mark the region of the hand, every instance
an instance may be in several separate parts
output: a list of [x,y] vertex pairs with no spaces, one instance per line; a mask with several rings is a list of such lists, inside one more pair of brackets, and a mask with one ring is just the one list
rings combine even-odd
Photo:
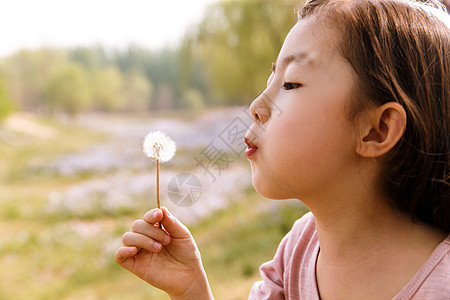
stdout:
[[[201,261],[200,253],[192,236],[189,231],[180,221],[170,214],[166,207],[159,209],[152,209],[145,214],[143,220],[136,220],[132,226],[132,232],[125,233],[122,238],[123,246],[116,251],[114,258],[117,263],[150,284],[166,292],[173,299],[213,299]],[[162,224],[163,228],[157,226],[158,221]]]

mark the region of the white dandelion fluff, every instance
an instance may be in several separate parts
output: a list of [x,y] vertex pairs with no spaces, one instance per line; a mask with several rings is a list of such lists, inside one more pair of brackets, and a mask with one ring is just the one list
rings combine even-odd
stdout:
[[163,133],[159,131],[155,131],[147,134],[144,140],[143,145],[143,150],[146,155],[152,159],[156,161],[157,168],[156,171],[156,189],[157,203],[157,207],[160,208],[159,185],[159,166],[160,162],[165,162],[170,160],[174,156],[176,149],[176,143]]
[[176,143],[163,133],[159,131],[155,131],[147,134],[144,140],[143,146],[143,150],[146,155],[152,159],[156,161],[166,162],[170,160],[174,156],[176,149]]

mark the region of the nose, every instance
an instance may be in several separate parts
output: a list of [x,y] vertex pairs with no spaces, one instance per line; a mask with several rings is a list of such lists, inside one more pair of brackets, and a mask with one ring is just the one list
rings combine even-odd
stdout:
[[262,124],[266,122],[270,119],[272,112],[272,101],[271,101],[269,96],[267,96],[266,92],[263,92],[251,103],[250,108],[250,112],[254,121],[254,122]]

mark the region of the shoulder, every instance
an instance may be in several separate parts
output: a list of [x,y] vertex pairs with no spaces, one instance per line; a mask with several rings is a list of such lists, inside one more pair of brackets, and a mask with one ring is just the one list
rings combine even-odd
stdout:
[[434,251],[431,256],[411,281],[399,295],[400,297],[394,299],[450,299],[450,234]]
[[289,248],[297,246],[308,246],[309,243],[313,241],[316,234],[316,224],[314,216],[311,212],[308,212],[295,222],[291,230],[286,237],[288,240]]
[[271,270],[275,267],[281,275],[282,274],[293,266],[293,261],[295,261],[294,265],[299,265],[315,251],[318,246],[318,240],[317,236],[314,215],[310,212],[308,212],[295,222],[292,228],[284,237],[280,243],[273,259],[273,260],[262,265],[261,269],[262,271]]
[[287,235],[283,238],[273,259],[261,266],[260,271],[263,281],[255,283],[248,299],[318,299],[317,287],[315,285],[315,263],[318,251],[318,241],[314,215],[309,212],[296,221]]
[[445,295],[445,299],[450,299],[450,234],[435,250],[430,258],[424,266],[424,268],[427,272],[429,269],[429,274],[418,291],[418,295],[423,296],[428,296],[429,293],[434,296],[434,300]]
[[282,259],[284,267],[288,269],[301,265],[301,261],[304,263],[312,258],[313,260],[318,247],[319,241],[317,236],[316,223],[314,216],[311,212],[308,212],[295,222],[290,232],[283,239],[280,244],[278,256]]
[[291,231],[300,233],[307,232],[315,231],[316,229],[316,225],[314,216],[311,212],[307,212],[309,213],[304,214],[300,219],[296,220],[293,226]]

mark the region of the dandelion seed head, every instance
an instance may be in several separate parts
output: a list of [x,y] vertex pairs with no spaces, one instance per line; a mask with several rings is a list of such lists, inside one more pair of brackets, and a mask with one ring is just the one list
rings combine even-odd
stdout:
[[144,140],[143,145],[143,152],[149,157],[154,160],[157,160],[161,162],[165,162],[170,160],[174,156],[176,149],[176,143],[163,133],[159,131],[154,131],[147,134]]

